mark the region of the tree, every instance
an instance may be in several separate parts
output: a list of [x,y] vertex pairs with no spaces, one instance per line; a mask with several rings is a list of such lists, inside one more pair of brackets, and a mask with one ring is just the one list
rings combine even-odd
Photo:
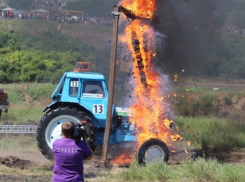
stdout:
[[7,0],[7,4],[11,7],[17,9],[30,9],[32,4],[34,1],[35,0]]

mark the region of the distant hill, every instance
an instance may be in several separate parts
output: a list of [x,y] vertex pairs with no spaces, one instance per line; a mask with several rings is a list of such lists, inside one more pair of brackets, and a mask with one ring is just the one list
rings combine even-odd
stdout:
[[[120,0],[72,0],[74,1],[69,0],[69,1],[64,0],[62,1],[66,1],[68,6],[63,8],[63,9],[72,10],[82,11],[86,14],[88,14],[92,16],[109,16],[113,6],[118,4]],[[39,9],[40,7],[36,5],[41,3],[35,3],[35,0],[0,0],[0,4],[1,2],[5,2],[8,6],[18,9],[28,10]],[[45,1],[43,1],[44,3],[45,5]],[[48,1],[50,0],[46,0]]]
[[86,14],[88,14],[92,16],[97,16],[102,17],[107,16],[111,16],[111,12],[114,5],[119,5],[117,4],[121,1],[119,0],[75,0],[77,1],[70,2],[66,8],[66,9],[71,10],[75,10],[82,11]]
[[[245,45],[245,1],[221,0],[181,0],[177,1],[169,0],[158,0],[156,16],[153,22],[154,28],[160,33],[165,35],[164,40],[158,42],[156,49],[157,53],[156,59],[160,67],[164,67],[171,75],[176,72],[186,76],[210,77],[220,79],[245,79],[245,53],[244,49]],[[23,50],[45,55],[39,59],[47,59],[51,56],[45,54],[54,51],[56,56],[52,56],[53,61],[68,60],[69,55],[74,58],[69,64],[58,63],[61,72],[71,69],[75,62],[82,58],[93,62],[96,69],[100,72],[107,74],[110,52],[111,26],[78,24],[66,24],[62,25],[62,35],[58,35],[56,31],[57,22],[37,21],[0,21],[0,31],[8,32],[6,34],[2,33],[1,38],[0,55],[0,63],[7,63],[0,66],[0,79],[7,67],[17,60],[18,56],[23,56]],[[111,18],[112,5],[119,3],[118,0],[75,0],[68,3],[66,9],[82,11],[91,16],[106,17]],[[8,82],[17,81],[36,80],[35,74],[40,72],[31,73],[28,77],[20,77],[23,72],[19,66],[16,73],[15,68],[9,70]],[[6,0],[7,3],[15,8],[20,7],[28,8],[28,2],[32,4],[35,0]],[[62,57],[64,52],[68,53],[66,57]],[[10,77],[14,71],[16,77]],[[182,74],[183,69],[189,71]],[[43,76],[37,77],[42,81]],[[11,28],[12,34],[8,33]]]

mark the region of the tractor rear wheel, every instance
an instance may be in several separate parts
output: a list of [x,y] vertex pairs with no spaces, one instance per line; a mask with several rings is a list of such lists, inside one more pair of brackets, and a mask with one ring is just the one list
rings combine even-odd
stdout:
[[86,113],[80,111],[75,108],[65,107],[58,107],[60,108],[53,109],[46,113],[41,119],[41,120],[38,125],[36,135],[37,144],[41,152],[47,159],[52,160],[53,160],[52,146],[54,141],[58,139],[62,138],[61,129],[61,124],[67,121],[71,121],[77,124],[81,123],[81,121],[87,121],[86,129],[89,136],[88,141],[90,146],[92,147],[93,142],[94,138],[93,127],[92,123],[90,119],[87,115]]
[[142,165],[148,164],[155,161],[156,162],[167,162],[169,157],[169,150],[166,144],[162,141],[158,139],[152,139],[148,140],[142,144],[137,154],[137,159],[139,164]]

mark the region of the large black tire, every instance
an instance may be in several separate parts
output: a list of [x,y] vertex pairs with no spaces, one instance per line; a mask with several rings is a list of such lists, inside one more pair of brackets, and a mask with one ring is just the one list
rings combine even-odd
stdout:
[[166,144],[162,141],[158,139],[150,139],[143,143],[138,151],[137,156],[138,163],[141,165],[144,165],[150,163],[154,161],[161,162],[167,162],[169,158],[169,150]]
[[91,145],[93,144],[94,136],[93,126],[91,121],[87,114],[74,108],[66,107],[61,107],[54,109],[47,112],[41,119],[41,120],[38,125],[36,133],[36,138],[39,149],[44,156],[48,159],[52,161],[53,159],[52,147],[52,143],[57,139],[62,137],[61,134],[61,125],[63,122],[70,121],[74,122],[76,124],[80,123],[82,121],[87,121],[87,124],[86,129],[89,136],[88,139],[91,148],[95,148]]

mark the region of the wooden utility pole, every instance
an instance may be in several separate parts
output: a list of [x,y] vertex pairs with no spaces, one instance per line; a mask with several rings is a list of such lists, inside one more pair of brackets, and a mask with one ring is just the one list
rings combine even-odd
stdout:
[[113,32],[111,52],[110,67],[109,87],[109,96],[107,110],[107,115],[105,132],[104,137],[103,146],[102,155],[100,163],[100,167],[105,167],[106,162],[107,160],[108,148],[109,142],[109,138],[111,126],[112,114],[112,110],[114,94],[115,73],[116,64],[117,52],[118,30],[118,25],[120,12],[118,6],[114,6],[113,13],[112,11],[113,17]]

